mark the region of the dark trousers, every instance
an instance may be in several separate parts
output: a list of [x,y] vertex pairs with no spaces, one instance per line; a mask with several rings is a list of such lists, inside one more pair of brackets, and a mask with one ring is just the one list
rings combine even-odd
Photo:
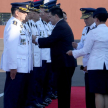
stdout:
[[40,69],[40,67],[35,67],[34,66],[33,71],[30,72],[30,76],[29,83],[28,92],[26,104],[26,108],[28,106],[32,106],[36,103],[38,103],[38,95],[39,95],[37,91],[38,91],[38,85],[37,87],[38,83],[38,82],[36,78],[40,75],[37,75],[41,72]]
[[57,70],[53,70],[52,75],[52,80],[51,84],[52,92],[54,95],[57,95],[57,89],[58,91],[57,86],[57,82],[58,72],[55,71]]
[[24,108],[26,99],[27,98],[27,94],[28,84],[29,74],[27,73],[17,73],[15,78],[13,81],[10,77],[10,72],[6,72],[6,79],[4,91],[4,108]]
[[52,72],[51,63],[47,63],[47,68],[46,66],[47,69],[44,81],[43,88],[43,99],[50,98],[50,97],[52,93],[52,85],[51,87],[52,83]]
[[43,88],[46,74],[47,70],[47,67],[46,60],[43,60],[42,63],[42,67],[33,67],[33,71],[31,71],[30,76],[30,78],[28,90],[28,96],[26,104],[26,108],[28,106],[34,106],[34,104],[38,103],[42,103],[43,101]]
[[96,108],[95,105],[95,94],[90,92],[89,91],[89,82],[88,73],[85,73],[85,88],[86,102],[86,108]]
[[76,67],[60,67],[62,68],[58,67],[60,68],[56,68],[56,72],[58,72],[57,84],[58,86],[58,108],[70,108],[70,101],[71,87],[71,79],[73,75],[75,68]]

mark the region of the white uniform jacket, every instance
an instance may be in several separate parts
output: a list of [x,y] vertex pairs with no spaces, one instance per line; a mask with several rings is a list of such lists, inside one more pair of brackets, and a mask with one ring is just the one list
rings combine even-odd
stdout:
[[[33,67],[41,67],[42,66],[41,53],[41,49],[37,46],[39,45],[32,44],[32,48],[33,62]],[[32,35],[39,37],[39,35],[37,27],[36,22],[33,22],[31,27]]]
[[105,24],[101,24],[97,26],[98,27],[90,31],[87,35],[87,37],[85,41],[84,46],[82,49],[78,50],[76,50],[72,51],[74,57],[77,58],[81,56],[83,56],[89,53],[90,52],[89,60],[88,61],[87,66],[87,70],[92,70],[101,69],[102,71],[105,62],[106,66],[106,69],[108,69],[108,28]]
[[30,72],[31,68],[29,61],[30,61],[29,45],[29,41],[28,37],[25,32],[23,28],[22,24],[19,20],[14,17],[11,17],[7,23],[4,31],[4,50],[2,55],[1,64],[1,68],[5,71],[10,71],[10,69],[17,69],[17,72],[23,73],[27,73]]
[[[78,50],[84,47],[84,42],[87,36],[87,32],[88,26],[87,26],[85,27],[84,28],[82,34],[82,36],[80,42],[78,43],[77,50]],[[83,65],[84,67],[88,65],[87,64],[89,57],[89,53],[83,56]],[[90,30],[89,31],[95,28],[96,28],[96,24],[94,23],[90,26]]]
[[33,70],[33,62],[32,49],[32,35],[31,30],[27,23],[27,21],[24,25],[23,23],[24,29],[24,31],[28,39],[29,45],[28,44],[29,52],[29,69]]
[[[40,20],[36,22],[36,23],[38,30],[40,39],[41,38],[42,38],[45,37],[43,38],[48,37],[49,34],[47,33],[49,33],[46,29],[44,24],[43,23],[41,19]],[[46,61],[51,62],[50,51],[50,49],[48,48],[41,48],[41,52],[42,60],[48,60]]]

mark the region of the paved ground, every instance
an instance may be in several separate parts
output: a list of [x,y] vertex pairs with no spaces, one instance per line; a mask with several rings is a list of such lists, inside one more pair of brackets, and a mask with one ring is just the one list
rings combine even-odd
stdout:
[[[82,65],[82,58],[78,58],[77,61],[78,63],[78,67],[76,69],[72,79],[72,86],[84,86],[84,73],[80,70],[79,69],[80,65]],[[4,86],[5,82],[5,76],[6,78],[5,73],[3,70],[0,70],[0,104],[0,108],[3,108],[3,96],[1,97],[2,94],[1,93],[3,93]],[[0,60],[1,62],[1,57],[3,50],[3,41],[4,40],[0,39]]]

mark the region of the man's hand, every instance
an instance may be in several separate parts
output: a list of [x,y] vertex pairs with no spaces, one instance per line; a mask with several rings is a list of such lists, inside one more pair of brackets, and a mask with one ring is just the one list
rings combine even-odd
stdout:
[[77,48],[78,44],[76,42],[72,42],[72,44],[73,48]]
[[10,76],[12,80],[15,79],[17,73],[17,69],[11,69],[10,72]]
[[72,50],[70,50],[65,53],[68,54],[70,56],[74,55],[72,54]]
[[32,43],[37,44],[35,41],[37,37],[33,35],[32,36]]
[[84,67],[83,71],[87,72],[87,67],[88,66]]

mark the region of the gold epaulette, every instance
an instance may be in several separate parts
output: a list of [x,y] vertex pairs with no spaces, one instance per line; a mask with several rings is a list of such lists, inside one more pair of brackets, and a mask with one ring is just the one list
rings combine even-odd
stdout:
[[17,21],[13,21],[13,24],[16,25],[17,25]]

